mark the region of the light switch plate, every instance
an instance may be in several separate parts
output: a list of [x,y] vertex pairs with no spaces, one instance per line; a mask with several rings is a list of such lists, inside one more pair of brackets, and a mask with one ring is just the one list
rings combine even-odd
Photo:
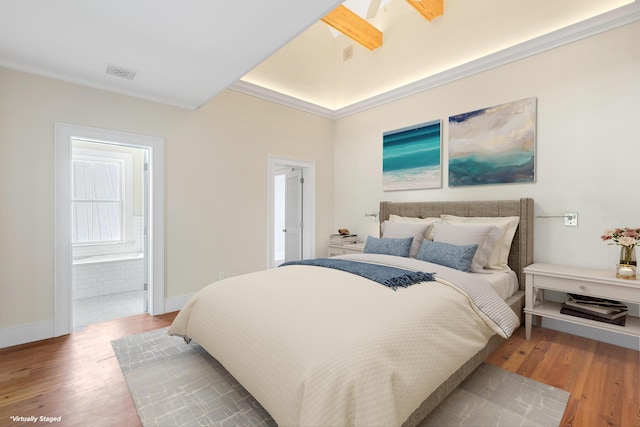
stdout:
[[567,226],[577,226],[578,224],[578,220],[577,213],[565,213],[564,216],[564,225]]

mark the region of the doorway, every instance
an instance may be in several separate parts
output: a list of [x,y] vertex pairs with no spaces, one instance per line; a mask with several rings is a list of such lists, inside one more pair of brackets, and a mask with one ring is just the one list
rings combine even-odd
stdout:
[[93,323],[144,313],[148,311],[148,204],[148,149],[130,146],[118,141],[108,143],[72,137],[71,210],[72,280],[71,285],[73,330],[77,331]]
[[[97,297],[120,301],[108,309],[111,318],[134,314],[124,309],[124,293],[134,292],[138,295],[135,312],[147,312],[153,315],[164,313],[164,308],[163,163],[163,142],[162,138],[60,123],[56,123],[55,148],[55,206],[56,216],[55,243],[56,249],[55,272],[55,336],[67,334],[81,326],[86,321],[76,321],[75,317],[80,315],[80,300]],[[99,316],[97,306],[90,307],[84,310],[90,312],[89,322],[108,320]]]
[[311,258],[315,256],[314,242],[315,228],[315,165],[310,162],[289,159],[269,157],[269,206],[268,216],[269,225],[268,268],[274,268],[286,261]]

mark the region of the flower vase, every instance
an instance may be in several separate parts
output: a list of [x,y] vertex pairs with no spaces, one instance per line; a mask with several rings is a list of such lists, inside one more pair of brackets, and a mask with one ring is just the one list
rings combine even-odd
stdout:
[[625,246],[621,245],[621,249],[619,261],[619,264],[617,264],[616,275],[617,278],[631,280],[635,280],[636,278],[637,261],[636,258],[636,246]]

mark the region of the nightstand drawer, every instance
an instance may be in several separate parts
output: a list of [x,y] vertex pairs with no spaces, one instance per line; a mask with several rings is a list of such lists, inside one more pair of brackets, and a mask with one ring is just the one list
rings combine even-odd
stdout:
[[[634,289],[627,287],[610,284],[598,283],[575,279],[571,280],[561,279],[554,277],[535,275],[533,286],[538,288],[549,289],[588,296],[598,297],[608,299],[630,301],[636,300],[638,296],[634,294]],[[640,289],[635,291],[638,292]]]
[[328,250],[328,255],[329,257],[341,255],[362,253],[364,248],[364,244],[355,244],[351,245],[343,245],[345,246],[337,245],[329,245]]

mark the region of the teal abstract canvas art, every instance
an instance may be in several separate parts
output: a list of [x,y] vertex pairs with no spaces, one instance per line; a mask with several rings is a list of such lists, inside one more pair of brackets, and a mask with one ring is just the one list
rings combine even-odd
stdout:
[[383,191],[435,188],[442,187],[441,158],[441,121],[437,120],[407,128],[383,133]]

